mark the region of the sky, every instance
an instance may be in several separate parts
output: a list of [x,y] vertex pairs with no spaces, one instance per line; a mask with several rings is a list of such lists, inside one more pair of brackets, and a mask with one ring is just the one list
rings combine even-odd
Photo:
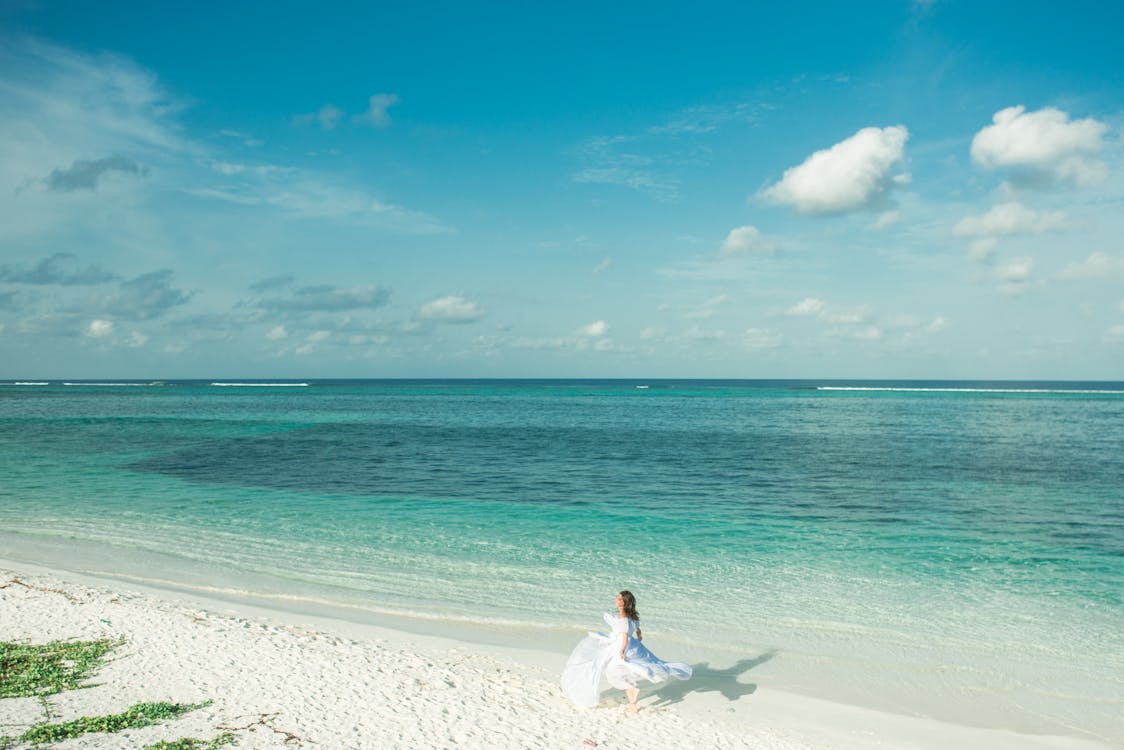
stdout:
[[833,3],[510,3],[78,2],[9,0],[0,5],[0,378],[848,378],[1124,380],[1124,56],[1118,46],[1124,3],[948,0]]

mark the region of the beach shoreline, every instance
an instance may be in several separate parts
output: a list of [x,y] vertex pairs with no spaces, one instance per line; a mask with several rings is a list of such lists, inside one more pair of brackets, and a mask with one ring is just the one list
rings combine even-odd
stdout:
[[[114,580],[0,558],[0,640],[38,643],[61,639],[123,638],[90,688],[49,697],[54,712],[62,718],[111,713],[144,699],[213,703],[177,721],[106,738],[87,736],[81,746],[128,748],[182,736],[211,737],[232,727],[240,747],[488,747],[566,748],[605,747],[661,748],[682,746],[779,750],[802,748],[874,748],[1105,749],[1111,745],[1076,737],[1034,735],[965,726],[894,714],[783,692],[755,679],[752,670],[733,676],[715,668],[682,685],[652,686],[642,691],[640,717],[626,716],[623,696],[608,690],[596,710],[576,709],[562,695],[557,679],[566,655],[552,651],[506,646],[284,611]],[[0,721],[8,735],[43,718],[37,699],[0,700]]]

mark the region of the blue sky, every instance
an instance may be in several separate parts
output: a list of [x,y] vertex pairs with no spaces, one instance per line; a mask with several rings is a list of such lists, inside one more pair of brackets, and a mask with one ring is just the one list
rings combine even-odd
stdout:
[[1124,379],[1124,57],[1116,48],[1124,4],[905,1],[856,3],[516,4],[231,3],[8,2],[0,15],[0,378],[353,377],[743,377]]

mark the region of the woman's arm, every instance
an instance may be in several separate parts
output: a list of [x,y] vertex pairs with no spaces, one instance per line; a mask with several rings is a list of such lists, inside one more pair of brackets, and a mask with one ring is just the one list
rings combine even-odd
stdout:
[[620,654],[620,658],[624,661],[628,643],[628,635],[627,630],[621,633],[622,638],[621,643]]

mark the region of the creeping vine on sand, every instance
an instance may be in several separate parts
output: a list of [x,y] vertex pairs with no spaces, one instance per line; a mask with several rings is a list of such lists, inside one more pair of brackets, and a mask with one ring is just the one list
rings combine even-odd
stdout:
[[182,704],[165,702],[153,703],[139,703],[132,706],[123,713],[92,717],[84,717],[57,724],[45,723],[35,724],[14,741],[36,745],[57,742],[90,733],[116,733],[126,729],[144,727],[166,720],[178,718],[188,712],[209,705],[211,701],[198,704]]
[[112,649],[122,644],[123,640],[100,639],[95,641],[56,641],[40,645],[12,642],[0,642],[0,698],[44,696],[87,686],[82,683],[95,673],[102,664],[104,656]]

